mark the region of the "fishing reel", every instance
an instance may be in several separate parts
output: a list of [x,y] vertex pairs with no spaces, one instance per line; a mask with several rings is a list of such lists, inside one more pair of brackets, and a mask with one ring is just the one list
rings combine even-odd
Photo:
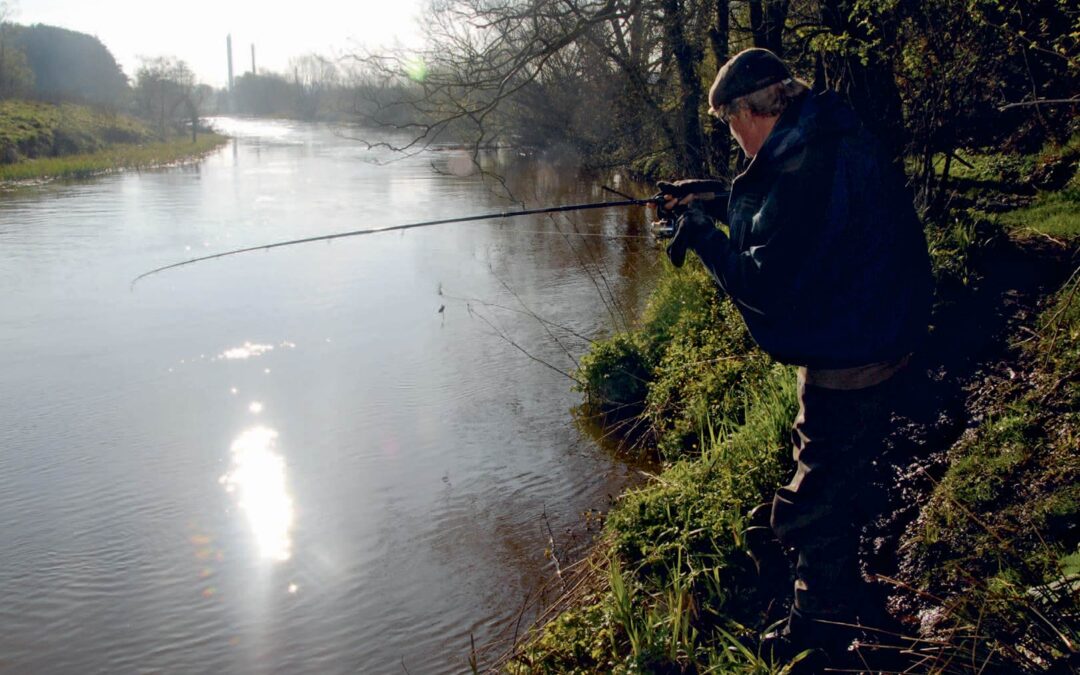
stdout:
[[662,194],[657,194],[649,200],[656,210],[657,219],[651,222],[650,229],[654,237],[664,240],[673,238],[677,230],[678,219],[686,210],[688,206],[678,204],[670,210],[664,208],[666,201]]

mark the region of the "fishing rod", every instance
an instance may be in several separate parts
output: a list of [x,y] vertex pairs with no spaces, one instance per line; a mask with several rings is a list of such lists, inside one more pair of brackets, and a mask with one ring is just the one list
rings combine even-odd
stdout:
[[619,201],[598,202],[578,204],[476,215],[426,221],[386,227],[365,229],[321,235],[240,248],[184,260],[159,267],[140,274],[131,281],[131,289],[139,280],[163,271],[204,261],[250,252],[314,242],[386,232],[391,232],[438,225],[513,217],[626,206],[634,206],[663,205],[663,199],[659,195],[645,199],[637,199],[604,186],[603,189],[626,198]]

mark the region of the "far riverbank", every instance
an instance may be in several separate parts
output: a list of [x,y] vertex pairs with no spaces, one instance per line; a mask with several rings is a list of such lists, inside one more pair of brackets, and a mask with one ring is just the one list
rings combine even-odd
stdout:
[[224,144],[228,137],[215,133],[199,133],[194,141],[186,134],[169,136],[163,139],[138,119],[125,115],[74,104],[52,104],[11,100],[0,102],[0,183],[61,178],[77,178],[128,169],[140,169],[194,161]]

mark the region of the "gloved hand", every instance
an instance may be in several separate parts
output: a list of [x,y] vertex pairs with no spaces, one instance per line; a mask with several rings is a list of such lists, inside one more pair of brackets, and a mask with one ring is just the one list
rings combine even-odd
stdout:
[[678,268],[683,265],[687,250],[695,248],[698,241],[715,227],[711,219],[695,204],[691,204],[677,220],[675,234],[666,250],[668,256],[674,266]]
[[[709,179],[686,179],[672,182],[664,181],[657,181],[657,187],[660,195],[669,195],[678,202],[690,195],[709,194],[707,193],[718,194],[725,193],[728,189],[727,184],[722,181]],[[663,207],[668,210],[672,209],[676,204],[668,204]]]

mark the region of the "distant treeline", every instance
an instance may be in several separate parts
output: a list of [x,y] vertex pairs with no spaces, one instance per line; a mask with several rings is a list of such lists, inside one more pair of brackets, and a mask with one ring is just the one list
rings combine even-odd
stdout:
[[347,67],[355,60],[334,61],[313,53],[291,59],[286,73],[265,71],[243,74],[235,79],[231,93],[227,87],[217,90],[200,83],[184,61],[164,56],[144,59],[132,77],[127,77],[107,47],[95,36],[44,24],[23,26],[5,20],[6,3],[0,0],[0,100],[27,99],[50,103],[79,103],[110,111],[134,113],[151,123],[163,136],[177,126],[190,126],[199,116],[220,113],[336,120],[353,119],[367,102],[380,100],[382,88],[366,85],[359,69]]
[[53,102],[78,102],[118,108],[125,106],[130,100],[128,80],[110,52],[96,37],[58,27],[40,24],[25,26],[5,22],[0,24],[0,99],[30,97]]
[[235,79],[232,92],[224,90],[219,93],[218,107],[238,114],[293,117],[308,120],[321,119],[341,119],[349,115],[352,75],[329,59],[315,54],[308,54],[291,60],[287,74],[265,71],[258,73],[246,73]]
[[214,98],[212,88],[198,83],[193,73],[184,62],[168,57],[144,59],[133,78],[129,80],[107,47],[96,37],[63,28],[40,24],[25,26],[3,21],[5,5],[0,1],[0,101],[24,99],[53,104],[69,103],[87,105],[104,112],[133,114],[150,123],[159,137],[167,137],[181,130],[198,128],[198,117],[213,111]]

